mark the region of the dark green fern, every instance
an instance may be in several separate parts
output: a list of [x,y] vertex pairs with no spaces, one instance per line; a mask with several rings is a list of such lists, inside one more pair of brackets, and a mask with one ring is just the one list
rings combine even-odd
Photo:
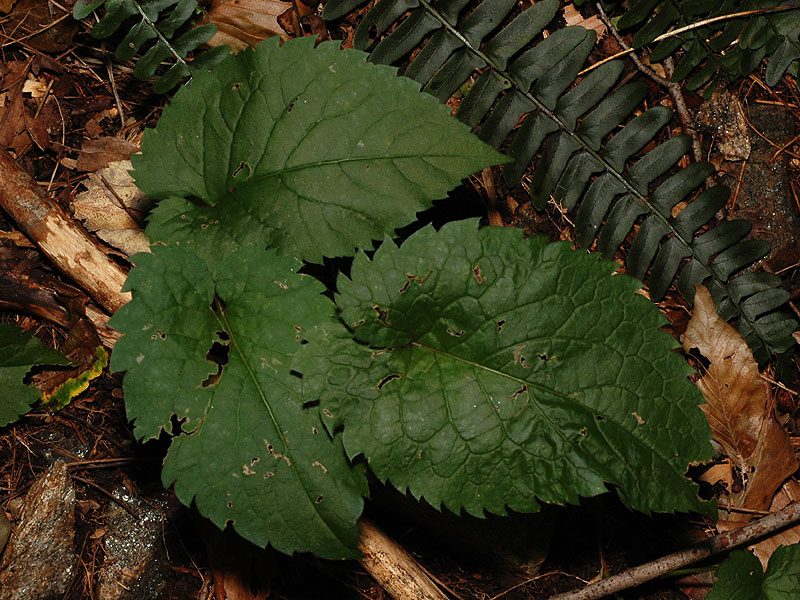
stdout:
[[209,68],[222,60],[229,52],[229,47],[221,46],[201,53],[190,62],[186,57],[215,34],[216,26],[185,27],[197,10],[197,0],[78,0],[73,8],[74,19],[84,19],[103,4],[106,13],[92,29],[92,35],[99,39],[109,37],[122,27],[128,31],[116,47],[115,56],[120,61],[130,60],[138,53],[143,53],[136,63],[133,76],[143,80],[150,79],[163,62],[171,58],[175,61],[154,83],[153,88],[156,93],[166,93],[187,77],[191,76],[200,69]]
[[[671,118],[671,110],[659,106],[630,118],[645,97],[644,83],[630,83],[614,89],[623,69],[619,61],[608,62],[579,79],[580,72],[594,45],[595,34],[580,27],[562,28],[533,43],[557,13],[558,0],[543,0],[509,20],[515,0],[485,0],[465,16],[466,0],[442,0],[434,6],[423,0],[382,0],[363,17],[353,41],[359,49],[370,49],[370,36],[398,25],[372,49],[370,61],[394,64],[422,45],[405,72],[443,102],[469,82],[471,87],[461,101],[456,116],[475,129],[481,138],[515,159],[502,173],[506,184],[513,188],[533,164],[530,192],[533,205],[542,210],[550,199],[566,211],[577,207],[576,231],[579,242],[586,248],[595,242],[602,255],[612,257],[633,230],[634,236],[626,261],[629,273],[649,282],[652,299],[661,299],[673,281],[688,300],[693,300],[695,283],[708,285],[722,313],[742,331],[761,364],[772,354],[785,354],[793,348],[794,319],[776,310],[786,303],[789,294],[780,288],[781,278],[763,273],[736,274],[768,253],[768,242],[744,239],[752,227],[745,221],[732,221],[710,228],[715,214],[726,202],[730,190],[719,185],[697,195],[697,191],[714,169],[705,162],[674,170],[689,147],[689,136],[676,136],[634,159]],[[327,19],[338,18],[360,4],[360,0],[329,0],[324,15]],[[682,201],[687,203],[674,217],[672,213]],[[653,182],[668,175],[653,191]]]
[[653,43],[656,39],[669,31],[702,21],[742,12],[766,10],[762,13],[722,20],[664,39],[652,47],[650,60],[656,62],[675,54],[678,49],[684,50],[674,72],[673,81],[685,81],[687,89],[695,90],[705,86],[705,95],[710,95],[720,80],[733,80],[751,74],[764,58],[769,58],[765,79],[769,86],[774,86],[786,72],[797,78],[800,67],[800,7],[796,0],[712,0],[700,2],[696,0],[628,0],[628,11],[623,14],[617,23],[619,30],[635,30],[633,45],[637,48]]

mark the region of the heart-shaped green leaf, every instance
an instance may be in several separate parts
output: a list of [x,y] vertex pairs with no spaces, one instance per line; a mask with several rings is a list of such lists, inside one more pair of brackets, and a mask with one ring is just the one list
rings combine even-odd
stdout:
[[309,551],[326,558],[354,557],[358,534],[354,523],[362,510],[363,474],[351,468],[339,442],[330,438],[314,409],[304,409],[300,396],[300,380],[290,372],[290,362],[307,328],[331,318],[332,304],[321,294],[324,286],[310,277],[298,275],[299,262],[250,245],[222,259],[216,277],[205,263],[185,249],[155,247],[152,254],[138,254],[125,288],[133,292],[133,300],[118,311],[111,324],[125,335],[117,342],[112,358],[112,370],[128,370],[123,383],[128,416],[135,420],[137,438],[156,438],[162,430],[171,431],[176,417],[185,433],[175,437],[165,460],[162,476],[165,486],[174,483],[177,496],[187,505],[194,499],[199,511],[223,529],[229,521],[242,536],[264,547],[268,542],[281,552]]

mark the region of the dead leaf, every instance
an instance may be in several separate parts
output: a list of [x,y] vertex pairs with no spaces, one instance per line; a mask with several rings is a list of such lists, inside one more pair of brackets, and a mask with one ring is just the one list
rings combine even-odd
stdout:
[[201,22],[215,24],[219,30],[206,44],[212,47],[223,45],[228,45],[235,51],[241,50],[248,46],[256,46],[260,41],[277,35],[283,39],[287,39],[286,33],[281,27],[278,21],[278,17],[287,10],[293,8],[292,2],[275,0],[214,0]]
[[62,52],[70,48],[74,36],[79,28],[79,23],[72,18],[71,11],[47,0],[17,0],[5,24],[6,31],[13,31],[14,35],[9,39],[16,40],[24,40],[26,44],[39,51],[57,53]]
[[95,172],[107,166],[111,163],[117,161],[123,161],[128,159],[132,153],[138,152],[139,149],[137,145],[121,138],[108,136],[95,139],[88,139],[83,143],[80,154],[77,160],[77,170],[84,171]]
[[[782,545],[790,545],[800,542],[800,525],[783,530],[773,535],[750,547],[762,563],[762,566],[766,569],[768,561],[775,549]],[[800,485],[797,481],[791,480],[786,482],[774,497],[769,509],[770,513],[776,512],[784,508],[791,503],[800,500]]]
[[701,105],[694,115],[695,123],[713,135],[717,149],[724,159],[730,161],[748,160],[751,152],[751,144],[749,128],[742,104],[737,97],[724,89],[718,88],[710,99]]
[[570,3],[563,8],[563,18],[568,26],[579,25],[585,29],[594,30],[597,34],[599,40],[606,32],[606,26],[596,14],[588,18],[584,18],[574,5]]
[[150,208],[151,204],[136,186],[129,172],[132,167],[129,160],[114,162],[92,174],[84,184],[86,190],[78,194],[73,201],[73,210],[76,217],[81,220],[89,231],[95,232],[101,239],[130,256],[138,252],[149,251],[149,243],[140,225]]
[[[688,352],[695,348],[710,362],[705,374],[696,382],[708,403],[702,406],[712,430],[714,439],[722,445],[743,484],[742,492],[731,493],[731,506],[759,511],[767,510],[781,484],[797,469],[798,464],[786,432],[774,418],[773,407],[765,382],[761,378],[751,351],[740,334],[717,314],[714,301],[705,287],[698,285],[693,314],[683,338],[683,348]],[[752,518],[751,514],[732,513],[728,519],[741,522]]]

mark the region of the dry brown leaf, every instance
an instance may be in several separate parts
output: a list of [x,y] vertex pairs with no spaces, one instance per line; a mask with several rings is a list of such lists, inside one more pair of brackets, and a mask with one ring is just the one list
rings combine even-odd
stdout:
[[588,18],[584,18],[574,5],[570,3],[563,8],[563,18],[568,26],[579,25],[586,29],[593,30],[597,33],[597,39],[601,38],[606,32],[606,26],[596,14]]
[[[762,563],[763,567],[766,568],[770,558],[775,549],[782,545],[790,545],[800,542],[800,525],[798,525],[779,532],[750,547]],[[789,504],[800,500],[800,485],[797,481],[791,480],[786,482],[774,497],[769,509],[770,513],[776,512],[784,508]]]
[[149,251],[149,243],[139,224],[143,219],[149,209],[149,203],[135,184],[128,171],[132,168],[130,161],[118,161],[89,175],[89,179],[84,184],[87,190],[77,195],[73,201],[73,210],[76,217],[82,221],[88,230],[93,231],[103,240],[130,256],[138,252]]
[[277,35],[287,39],[286,33],[279,24],[278,17],[286,11],[293,8],[292,2],[275,0],[214,0],[204,18],[203,23],[215,24],[219,30],[206,44],[212,47],[223,45],[228,45],[235,51],[241,50],[248,46],[256,46],[260,41]]
[[127,160],[132,153],[138,152],[139,146],[124,139],[116,137],[105,136],[98,139],[86,139],[82,145],[76,166],[78,171],[95,172],[106,167],[113,162]]
[[[697,286],[693,315],[683,338],[683,348],[688,352],[695,347],[710,363],[705,373],[697,383],[707,402],[703,407],[715,440],[720,443],[736,469],[743,483],[743,491],[731,494],[731,506],[756,510],[766,510],[780,486],[797,468],[797,462],[787,434],[774,418],[773,407],[765,382],[761,378],[751,351],[740,334],[717,314],[714,301],[705,286]],[[733,513],[729,520],[748,521],[753,515]]]

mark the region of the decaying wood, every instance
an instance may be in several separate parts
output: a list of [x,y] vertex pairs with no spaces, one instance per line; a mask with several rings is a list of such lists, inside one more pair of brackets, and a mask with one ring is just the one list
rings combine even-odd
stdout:
[[359,521],[360,540],[358,546],[363,555],[360,563],[394,600],[447,600],[447,598],[433,582],[411,555],[368,520],[362,517]]
[[125,271],[108,257],[76,222],[56,203],[47,196],[30,176],[21,169],[6,151],[0,149],[0,205],[27,235],[56,266],[90,295],[110,314],[130,300],[130,293],[120,292],[126,277]]

